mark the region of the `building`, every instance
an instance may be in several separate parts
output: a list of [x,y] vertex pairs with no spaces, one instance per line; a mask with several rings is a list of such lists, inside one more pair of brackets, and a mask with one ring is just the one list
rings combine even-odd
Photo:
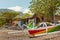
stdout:
[[[19,20],[14,20],[13,22],[16,24],[14,25],[18,24],[18,21],[21,21],[21,25],[26,24],[30,23],[29,22],[29,20],[35,19],[36,22],[34,23],[38,24],[39,22],[43,22],[44,21],[45,22],[50,22],[54,23],[54,17],[53,20],[49,19],[50,18],[46,19],[43,17],[42,17],[39,18],[36,14],[33,15],[29,17],[23,18],[20,17]],[[56,22],[60,21],[60,15],[56,15]],[[41,18],[43,20],[41,21],[40,18]],[[17,19],[18,19],[18,18],[17,17]],[[15,22],[16,22],[17,23],[15,23]]]

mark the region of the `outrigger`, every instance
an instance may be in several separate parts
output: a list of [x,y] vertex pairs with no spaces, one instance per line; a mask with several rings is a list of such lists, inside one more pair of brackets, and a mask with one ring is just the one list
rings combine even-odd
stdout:
[[28,31],[29,35],[33,37],[36,36],[38,36],[48,34],[54,32],[59,31],[60,27],[60,26],[56,26],[55,24],[55,26],[51,23],[46,22],[42,22],[36,27],[31,27]]

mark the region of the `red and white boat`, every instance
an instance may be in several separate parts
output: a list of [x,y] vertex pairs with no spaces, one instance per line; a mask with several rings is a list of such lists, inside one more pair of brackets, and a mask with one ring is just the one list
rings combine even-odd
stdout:
[[37,36],[45,34],[48,32],[52,32],[52,31],[54,27],[55,26],[50,23],[46,22],[43,22],[39,24],[38,28],[30,29],[29,28],[28,33],[32,36]]

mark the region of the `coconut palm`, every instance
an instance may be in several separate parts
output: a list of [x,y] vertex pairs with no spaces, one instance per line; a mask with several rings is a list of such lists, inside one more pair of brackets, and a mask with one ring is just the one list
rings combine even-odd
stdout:
[[53,20],[53,15],[57,12],[55,11],[59,9],[58,8],[56,8],[60,6],[60,0],[33,0],[31,1],[30,10],[34,13],[35,13],[40,19],[42,15],[44,18],[49,18]]

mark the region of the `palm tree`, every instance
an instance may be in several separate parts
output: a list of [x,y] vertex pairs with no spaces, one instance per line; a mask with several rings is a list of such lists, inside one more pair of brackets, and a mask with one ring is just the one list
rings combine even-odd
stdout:
[[40,18],[42,16],[45,18],[51,18],[49,19],[53,20],[53,17],[55,13],[58,8],[56,8],[60,6],[60,0],[33,0],[31,1],[30,10],[34,13]]

